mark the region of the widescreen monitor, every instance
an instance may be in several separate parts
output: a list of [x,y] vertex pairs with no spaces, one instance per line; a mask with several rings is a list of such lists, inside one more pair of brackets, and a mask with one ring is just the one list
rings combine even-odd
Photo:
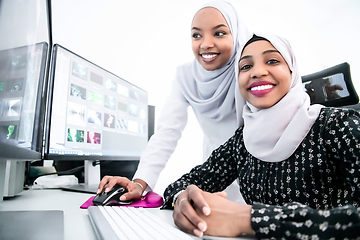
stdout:
[[28,158],[29,151],[24,151],[25,156],[22,157],[19,151],[13,150],[14,146],[34,151],[39,160],[41,157],[42,143],[41,139],[43,135],[43,119],[41,113],[45,111],[43,94],[44,78],[48,46],[49,45],[44,42],[0,51],[0,143],[5,144],[12,145],[12,153],[4,153],[10,148],[3,146],[1,151],[2,155],[6,155],[10,158],[11,154],[15,154],[18,159]]
[[56,160],[138,160],[148,141],[148,93],[144,90],[85,59],[71,51],[55,43],[53,50],[52,62],[49,86],[50,86],[48,106],[47,128],[45,142],[45,159]]

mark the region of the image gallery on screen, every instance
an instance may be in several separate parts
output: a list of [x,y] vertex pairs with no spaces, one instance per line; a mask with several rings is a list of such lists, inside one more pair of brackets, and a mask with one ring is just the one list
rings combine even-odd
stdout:
[[104,132],[111,132],[143,137],[147,138],[147,93],[122,79],[115,77],[101,69],[88,64],[80,59],[73,58],[68,62],[69,68],[66,114],[66,132],[65,147],[73,147],[75,146],[102,149]]

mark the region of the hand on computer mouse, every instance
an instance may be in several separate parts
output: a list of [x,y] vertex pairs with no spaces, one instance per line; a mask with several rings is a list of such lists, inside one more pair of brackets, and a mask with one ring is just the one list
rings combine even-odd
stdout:
[[97,206],[119,205],[127,205],[132,203],[132,201],[121,201],[120,198],[123,194],[127,192],[127,190],[119,185],[115,185],[110,191],[106,192],[102,192],[96,195],[93,199],[93,204]]
[[119,185],[122,186],[127,189],[127,192],[122,195],[120,200],[125,201],[131,200],[134,199],[138,199],[142,197],[143,192],[147,186],[146,182],[143,181],[139,179],[134,180],[137,182],[130,181],[127,177],[111,176],[104,176],[99,185],[97,193],[105,192],[109,192],[115,185]]

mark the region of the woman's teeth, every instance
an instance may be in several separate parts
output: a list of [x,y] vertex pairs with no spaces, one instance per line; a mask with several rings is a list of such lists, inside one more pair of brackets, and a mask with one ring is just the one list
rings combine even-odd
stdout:
[[216,57],[216,54],[213,54],[209,55],[202,55],[203,58],[208,59]]
[[262,86],[257,86],[250,89],[252,91],[256,91],[269,89],[275,87],[272,85],[260,85]]

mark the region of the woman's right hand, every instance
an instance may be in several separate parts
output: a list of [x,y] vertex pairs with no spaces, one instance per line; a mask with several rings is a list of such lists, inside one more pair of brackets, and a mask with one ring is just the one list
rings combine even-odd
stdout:
[[207,225],[205,221],[199,217],[194,208],[202,209],[203,214],[206,216],[210,214],[210,209],[203,196],[203,191],[194,185],[191,185],[186,188],[186,190],[179,194],[176,200],[174,207],[173,215],[174,223],[183,231],[192,234],[196,236],[201,237],[206,230],[207,229]]
[[147,186],[146,182],[140,179],[135,179],[134,182],[125,177],[115,176],[105,176],[100,182],[98,187],[97,194],[98,194],[104,191],[108,192],[117,184],[125,188],[129,191],[120,197],[121,202],[122,201],[141,198],[143,193]]

